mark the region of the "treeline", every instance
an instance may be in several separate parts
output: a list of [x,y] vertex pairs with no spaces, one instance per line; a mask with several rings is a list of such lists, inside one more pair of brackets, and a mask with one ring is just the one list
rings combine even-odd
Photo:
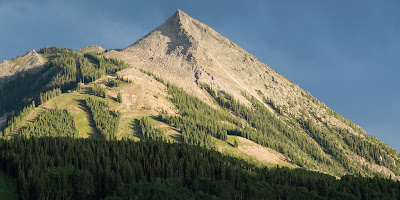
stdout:
[[21,200],[38,199],[141,199],[145,198],[180,199],[186,198],[192,195],[198,199],[339,199],[400,199],[400,183],[386,179],[374,178],[364,178],[360,176],[345,176],[338,180],[334,177],[328,175],[301,169],[275,168],[258,168],[241,160],[225,156],[216,151],[187,144],[150,141],[143,141],[139,142],[127,141],[42,137],[38,138],[15,138],[8,140],[0,140],[0,169],[17,180],[19,196]]
[[57,96],[58,96],[62,93],[60,88],[56,88],[52,90],[50,90],[44,93],[40,93],[39,95],[40,97],[39,96],[40,103],[39,105],[44,103],[56,97]]
[[[381,166],[385,166],[397,175],[400,175],[400,167],[395,164],[398,160],[394,155],[399,154],[396,152],[390,151],[390,149],[384,148],[388,145],[380,145],[382,142],[368,135],[364,137],[360,135],[356,135],[347,129],[343,129],[326,125],[322,126],[318,126],[315,122],[310,119],[303,118],[296,119],[300,125],[310,136],[316,140],[325,151],[332,155],[351,173],[358,173],[364,166],[356,166],[349,159],[347,154],[344,150],[350,151],[362,157],[367,161]],[[375,175],[373,171],[368,168],[364,168],[363,170],[366,175]]]
[[55,46],[50,46],[52,47],[47,47],[39,48],[41,49],[37,52],[40,54],[44,54],[48,55],[55,56],[58,54],[59,54],[63,51],[73,51],[72,49],[64,48],[59,48]]
[[92,86],[91,91],[93,95],[105,98],[106,96],[106,92],[105,88],[103,88],[100,84],[96,84],[96,82],[93,87]]
[[108,139],[116,139],[119,124],[120,114],[118,111],[114,111],[109,109],[108,105],[105,102],[92,97],[90,97],[85,100],[86,105],[89,109],[91,113],[96,128],[100,133],[103,138]]
[[363,157],[364,158],[368,161],[382,166],[382,165],[388,167],[389,169],[397,174],[399,174],[400,170],[400,166],[397,166],[395,162],[393,162],[393,157],[389,156],[388,152],[383,149],[380,145],[375,144],[368,140],[370,138],[362,138],[358,136],[356,136],[346,130],[341,130],[341,134],[343,135],[343,139],[345,142],[350,148],[352,150],[358,155]]
[[[48,60],[42,68],[36,73],[21,73],[15,74],[16,78],[9,80],[0,86],[0,116],[7,114],[11,117],[17,117],[25,107],[29,107],[34,100],[37,106],[64,92],[74,90],[82,81],[86,83],[97,80],[106,73],[113,72],[129,67],[129,65],[119,60],[111,58],[100,57],[96,55],[82,55],[76,52],[71,49],[54,47],[45,47],[37,51]],[[0,127],[1,131],[7,127]]]
[[83,56],[79,56],[78,59],[78,63],[79,63],[82,76],[82,80],[84,83],[88,83],[96,80],[107,73],[114,72],[116,72],[125,68],[129,68],[129,65],[117,59],[111,58],[107,58],[103,56],[99,56],[95,54],[89,53]]
[[105,200],[120,200],[143,199],[149,199],[178,200],[214,200],[219,199],[214,195],[207,194],[201,191],[193,192],[189,188],[184,186],[179,179],[169,178],[165,180],[158,178],[153,182],[134,182],[123,186],[119,188],[111,195],[105,198]]
[[168,93],[171,97],[171,100],[179,111],[179,115],[173,115],[161,114],[158,116],[159,120],[169,124],[181,130],[183,141],[186,143],[214,148],[215,144],[212,138],[213,137],[223,140],[227,140],[228,133],[235,129],[235,126],[241,126],[241,122],[228,113],[223,110],[218,110],[213,108],[209,105],[196,97],[187,93],[183,89],[165,81],[160,77],[150,72],[141,69],[141,72],[151,76],[161,83],[162,83],[167,87]]
[[[324,170],[331,171],[336,174],[349,173],[356,174],[361,171],[366,175],[375,175],[375,173],[370,169],[357,165],[350,160],[346,151],[347,150],[354,152],[368,161],[388,168],[398,175],[400,171],[400,167],[396,166],[393,161],[393,158],[389,156],[388,152],[392,152],[395,156],[397,152],[388,151],[382,146],[372,143],[370,137],[362,138],[349,133],[346,129],[342,129],[334,128],[325,124],[319,126],[310,118],[306,119],[307,114],[303,114],[303,118],[297,118],[296,122],[288,122],[295,127],[299,125],[300,130],[304,130],[306,134],[317,142],[310,142],[309,137],[296,131],[296,129],[290,127],[266,108],[263,104],[254,98],[244,95],[252,105],[252,109],[241,104],[230,95],[223,91],[216,92],[206,85],[202,85],[216,101],[223,107],[231,111],[236,115],[246,120],[254,129],[246,129],[238,130],[239,135],[243,136],[260,144],[273,148],[288,156],[292,162],[300,166],[305,166],[311,168],[320,167]],[[282,113],[280,108],[274,103],[262,96],[265,102],[273,107],[278,113]],[[326,155],[332,155],[333,159]],[[379,144],[382,142],[375,140]],[[303,151],[307,155],[301,154]]]
[[171,100],[176,106],[179,111],[180,116],[174,116],[163,114],[159,116],[161,120],[177,128],[181,129],[182,137],[183,141],[190,144],[205,146],[210,147],[215,147],[214,143],[211,137],[217,138],[221,140],[227,140],[228,133],[234,132],[237,126],[241,126],[241,122],[228,113],[223,110],[217,110],[194,96],[189,94],[182,89],[172,84],[167,83],[168,94],[172,96]]
[[54,109],[50,109],[42,113],[38,116],[32,124],[28,124],[27,127],[21,130],[21,134],[23,137],[44,136],[54,136],[61,137],[59,136],[68,137],[77,137],[79,134],[72,116],[67,110]]
[[[264,146],[274,149],[282,153],[292,162],[303,167],[328,171],[338,175],[349,173],[357,173],[361,171],[367,175],[375,175],[370,169],[351,163],[345,150],[353,151],[362,156],[367,154],[366,159],[371,162],[386,166],[397,174],[399,173],[399,167],[394,165],[389,156],[388,152],[392,152],[383,145],[373,145],[369,141],[360,141],[361,139],[355,139],[347,134],[343,134],[343,130],[337,130],[328,126],[320,127],[312,121],[304,118],[285,122],[273,113],[268,110],[263,104],[256,99],[245,94],[244,95],[252,105],[251,107],[246,106],[233,98],[233,96],[223,91],[215,91],[209,86],[205,84],[201,85],[215,100],[220,106],[240,118],[245,120],[247,124],[240,123],[236,118],[228,118],[211,114],[206,112],[210,109],[208,105],[195,97],[186,93],[181,89],[171,84],[166,82],[161,78],[150,72],[140,70],[167,86],[169,93],[172,97],[171,101],[177,106],[181,116],[175,116],[161,115],[159,119],[181,130],[184,141],[191,144],[201,144],[208,143],[202,141],[208,141],[208,136],[212,136],[223,139],[225,134],[219,135],[214,134],[222,132],[231,135],[236,135],[244,137]],[[280,107],[263,96],[265,103],[269,104],[280,113]],[[342,135],[348,135],[343,139],[339,138],[335,132],[339,132]],[[221,126],[221,122],[230,122],[232,126]],[[202,114],[209,117],[203,119]],[[226,112],[218,110],[221,114]],[[357,141],[361,142],[356,144]]]
[[356,173],[359,171],[353,166],[352,166],[351,162],[344,151],[340,149],[344,147],[339,147],[338,143],[338,138],[334,137],[334,135],[328,131],[325,130],[325,131],[320,128],[310,119],[306,120],[303,116],[303,118],[298,119],[298,122],[302,127],[324,150],[336,158],[343,166],[346,169],[351,173]]
[[[24,120],[31,111],[35,109],[36,106],[34,99],[31,104],[27,106],[18,113],[13,115],[8,115],[7,118],[7,122],[6,126],[3,131],[2,135],[5,136],[10,133],[13,129],[18,127],[19,123]],[[53,98],[61,94],[61,90],[58,88],[51,90],[44,93],[40,93],[39,96],[39,102],[37,105],[40,105]]]
[[82,77],[82,82],[85,83],[89,83],[96,80],[100,78],[106,73],[104,70],[100,70],[95,64],[90,62],[87,58],[81,55],[79,55],[77,60],[80,68],[80,72]]
[[116,79],[112,79],[108,78],[106,84],[109,87],[117,87],[121,85],[121,84],[125,82],[126,83],[132,83],[133,81],[131,79],[122,77],[123,76],[117,76]]
[[[310,141],[311,138],[304,134],[298,132],[294,129],[290,127],[266,108],[263,104],[253,97],[243,94],[252,105],[252,107],[248,107],[242,104],[233,98],[233,96],[223,91],[216,92],[209,85],[202,85],[216,101],[221,106],[247,121],[250,126],[243,129],[238,129],[236,134],[249,139],[257,143],[274,149],[284,154],[289,157],[290,161],[300,166],[311,168],[319,167],[327,171],[331,171],[337,174],[343,173],[343,167],[335,161],[330,159],[325,152],[321,150],[319,145]],[[340,154],[337,149],[329,148],[328,154],[331,151],[335,151],[336,155]],[[350,166],[346,165],[346,169],[354,172]],[[343,161],[342,157],[337,157],[337,160]]]
[[45,66],[36,73],[18,73],[15,79],[12,79],[0,85],[0,116],[6,114],[18,113],[24,108],[32,104],[32,100],[39,104],[40,101],[38,100],[39,94],[42,90],[44,85],[46,85],[51,78],[51,69],[49,66]]
[[23,109],[17,115],[13,116],[8,116],[7,119],[7,123],[2,133],[2,136],[5,136],[12,132],[14,128],[18,127],[19,123],[24,120],[35,107],[35,103],[36,102],[32,101],[32,104],[28,106],[27,106]]
[[152,125],[149,120],[149,117],[142,117],[139,122],[139,127],[142,137],[148,140],[163,140],[165,139],[164,134],[161,130],[157,129],[155,129]]
[[72,89],[72,88],[76,87],[77,83],[77,79],[80,80],[77,76],[77,66],[76,62],[75,53],[72,51],[67,50],[63,50],[59,55],[52,60],[51,59],[50,64],[57,72],[55,76],[54,76],[47,86],[47,90],[51,90],[55,88],[61,88],[62,91],[65,92]]

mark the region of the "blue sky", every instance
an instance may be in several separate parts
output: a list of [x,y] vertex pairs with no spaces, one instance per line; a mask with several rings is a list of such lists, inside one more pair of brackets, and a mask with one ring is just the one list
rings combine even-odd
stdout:
[[394,0],[376,1],[372,0],[298,1],[217,1],[145,1],[60,1],[56,0],[48,1],[0,0],[0,60],[9,60],[28,51],[46,46],[55,46],[77,49],[93,44],[97,44],[105,48],[123,48],[131,44],[161,24],[178,9],[207,24],[285,76],[289,78],[340,114],[363,127],[369,134],[373,135],[400,151],[400,82],[400,1]]

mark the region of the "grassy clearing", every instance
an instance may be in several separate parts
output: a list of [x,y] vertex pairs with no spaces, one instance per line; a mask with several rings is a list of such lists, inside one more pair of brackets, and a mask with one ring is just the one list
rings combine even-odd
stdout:
[[16,200],[18,199],[17,188],[15,181],[14,181],[2,173],[0,171],[0,199],[3,200]]
[[67,109],[74,118],[75,123],[79,132],[80,137],[86,138],[89,137],[100,137],[96,131],[93,127],[94,127],[91,120],[90,114],[84,103],[85,98],[90,96],[87,94],[81,94],[77,92],[73,92],[71,93],[67,93],[63,94],[56,98],[44,104],[43,107],[52,108],[60,108]]
[[252,163],[259,167],[276,167],[278,164],[280,167],[284,166],[289,168],[293,168],[297,167],[293,165],[284,161],[280,160],[277,162],[267,162],[263,160],[258,160],[260,159],[250,155],[249,155],[239,149],[234,147],[234,143],[235,139],[238,143],[239,147],[252,146],[257,145],[255,144],[251,144],[254,143],[250,141],[248,142],[240,142],[240,139],[244,139],[242,137],[229,135],[227,141],[224,141],[214,138],[215,142],[216,142],[217,150],[223,153],[223,154],[242,159],[246,161],[247,162]]
[[245,154],[241,152],[236,148],[232,147],[234,146],[229,143],[215,138],[212,139],[214,139],[218,152],[219,150],[222,154],[237,158],[242,159],[249,163],[255,164],[256,166],[261,167],[266,166],[266,163],[263,163],[253,158],[252,158]]

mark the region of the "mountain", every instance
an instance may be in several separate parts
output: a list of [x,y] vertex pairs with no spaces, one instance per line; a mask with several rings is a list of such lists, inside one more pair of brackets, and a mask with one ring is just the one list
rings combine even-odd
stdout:
[[[246,95],[253,97],[259,101],[287,126],[294,130],[298,138],[288,138],[292,141],[304,139],[308,143],[302,146],[295,141],[292,148],[301,155],[299,159],[304,159],[307,164],[303,164],[306,168],[338,174],[360,171],[366,174],[379,173],[394,177],[399,175],[399,153],[375,138],[370,136],[360,127],[341,116],[294,83],[259,61],[253,56],[240,47],[211,28],[191,17],[179,9],[168,20],[151,32],[130,46],[120,51],[110,51],[105,55],[118,58],[134,66],[150,71],[158,76],[183,88],[190,93],[210,103],[214,101],[202,88],[201,84],[206,84],[218,91],[225,91],[247,106],[251,105]],[[319,167],[323,164],[330,163],[324,169]],[[330,167],[336,168],[337,172],[331,172]],[[320,156],[313,152],[319,151]],[[315,130],[310,131],[311,125]]]
[[[339,115],[307,92],[211,28],[186,14],[179,9],[167,21],[133,44],[121,50],[106,50],[96,45],[83,48],[76,51],[54,47],[46,47],[10,62],[6,61],[0,67],[10,69],[18,64],[21,69],[38,68],[34,73],[21,73],[16,70],[9,70],[7,76],[18,77],[14,79],[5,79],[0,85],[0,113],[4,114],[0,122],[5,137],[26,136],[54,136],[56,131],[62,136],[116,139],[130,138],[136,140],[162,140],[200,145],[263,166],[280,165],[317,171],[341,177],[347,174],[360,174],[366,176],[381,176],[399,180],[400,170],[400,155],[392,148],[366,133],[362,128]],[[50,124],[61,124],[63,120],[68,121],[67,125],[54,126]]]

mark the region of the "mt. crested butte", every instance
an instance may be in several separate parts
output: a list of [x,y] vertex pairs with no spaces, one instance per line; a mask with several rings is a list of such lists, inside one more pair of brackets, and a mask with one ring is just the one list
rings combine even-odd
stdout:
[[[280,165],[325,173],[339,177],[348,174],[360,174],[366,176],[377,175],[398,180],[400,179],[400,155],[392,148],[366,133],[362,128],[339,115],[306,91],[271,68],[219,33],[178,9],[168,20],[133,44],[121,50],[104,49],[96,45],[83,48],[76,51],[47,47],[37,52],[33,50],[26,55],[0,64],[0,88],[3,96],[6,84],[12,84],[17,88],[18,84],[11,81],[24,76],[37,93],[21,94],[19,100],[6,100],[13,103],[17,102],[19,110],[33,101],[35,105],[14,123],[10,118],[16,116],[17,110],[11,110],[5,103],[0,112],[3,116],[0,125],[4,127],[4,135],[11,138],[28,133],[40,115],[53,108],[67,109],[71,114],[77,129],[77,137],[103,137],[102,133],[109,133],[113,130],[102,130],[93,117],[91,102],[87,99],[91,93],[97,95],[96,90],[105,90],[104,95],[108,109],[112,109],[119,113],[114,135],[110,136],[119,139],[128,138],[138,140],[154,137],[140,133],[139,124],[146,126],[146,120],[141,121],[142,116],[151,116],[150,120],[152,133],[170,142],[184,142],[214,149],[228,155],[246,160],[262,166]],[[191,129],[185,126],[185,117],[199,121],[195,131],[204,132],[204,139],[190,134]],[[66,54],[73,60],[67,62],[73,67],[65,69],[54,67],[63,60],[59,56],[66,59]],[[193,103],[193,107],[180,105],[181,100],[173,99],[180,95],[189,102]],[[36,74],[36,79],[30,80],[28,71],[32,68]],[[99,70],[92,74],[84,71],[89,68]],[[46,92],[53,91],[54,95],[48,95],[43,101]]]
[[[308,149],[314,147],[321,152],[322,159],[332,163],[332,168],[342,169],[342,173],[347,173],[355,169],[367,174],[380,173],[386,176],[399,177],[399,155],[390,147],[378,140],[366,134],[362,128],[339,115],[305,91],[296,84],[281,75],[234,43],[206,25],[191,17],[182,11],[179,10],[160,26],[130,46],[120,51],[111,51],[105,54],[106,56],[118,58],[136,67],[150,71],[166,80],[178,85],[203,100],[213,105],[215,100],[202,89],[201,84],[210,85],[214,90],[227,92],[246,106],[252,105],[244,96],[251,96],[263,103],[266,108],[282,121],[285,126],[289,126],[298,136],[305,139],[308,144],[302,147],[293,142],[290,147],[299,153],[299,159],[306,159],[307,161],[304,167],[313,170],[324,171],[330,173],[330,169],[323,169],[319,167],[320,163]],[[366,160],[363,155],[367,152],[358,152],[357,148],[364,145],[374,147],[374,151],[379,154],[377,160]],[[310,121],[319,131],[317,136],[304,130],[303,121]],[[339,160],[346,159],[349,163],[347,170]],[[345,138],[354,138],[362,144],[351,144],[350,139]],[[288,137],[292,142],[297,139]],[[382,164],[385,159],[388,164]],[[286,154],[286,159],[290,160]],[[338,152],[336,156],[334,151]]]

